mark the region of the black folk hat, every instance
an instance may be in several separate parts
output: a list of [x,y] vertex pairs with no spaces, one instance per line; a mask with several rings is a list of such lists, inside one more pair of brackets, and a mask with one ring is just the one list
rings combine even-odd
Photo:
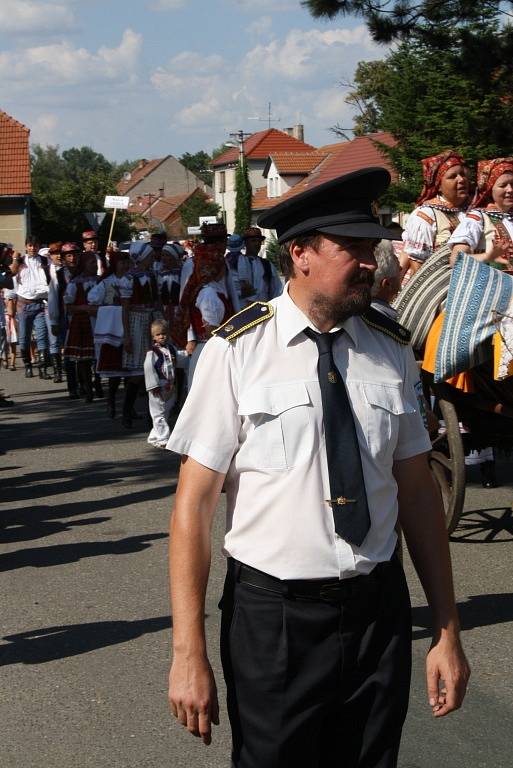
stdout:
[[372,211],[372,202],[380,197],[387,189],[391,180],[389,172],[385,168],[373,167],[359,170],[329,181],[283,201],[259,216],[257,223],[264,229],[276,229],[278,242],[282,243],[295,237],[311,232],[357,238],[393,239],[393,234],[378,222]]

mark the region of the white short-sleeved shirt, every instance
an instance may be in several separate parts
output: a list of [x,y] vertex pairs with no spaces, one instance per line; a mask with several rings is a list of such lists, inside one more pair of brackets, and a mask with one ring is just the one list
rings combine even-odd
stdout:
[[[434,209],[428,205],[424,205],[415,209],[408,218],[402,237],[404,245],[404,251],[412,259],[416,261],[423,262],[433,253],[437,246],[437,221]],[[460,222],[464,220],[465,213],[460,210],[457,214]]]
[[397,488],[392,472],[393,462],[429,451],[430,442],[422,420],[417,397],[418,370],[411,349],[368,327],[361,318],[353,317],[344,323],[345,332],[333,343],[334,360],[345,381],[353,411],[360,450],[372,527],[361,547],[349,544],[335,533],[332,510],[326,499],[331,498],[325,447],[321,395],[317,376],[318,348],[302,331],[312,323],[292,301],[286,287],[283,294],[271,302],[275,315],[231,342],[215,337],[208,342],[200,356],[191,390],[166,448],[187,455],[216,472],[226,473],[227,517],[224,554],[281,579],[347,577],[370,572],[377,562],[390,560],[396,544]]
[[[469,246],[472,252],[478,252],[486,249],[487,241],[493,239],[494,230],[493,223],[488,216],[485,218],[482,211],[478,209],[471,209],[466,215],[452,234],[448,241],[449,245],[461,244],[465,244]],[[502,222],[513,241],[513,222],[505,217]]]

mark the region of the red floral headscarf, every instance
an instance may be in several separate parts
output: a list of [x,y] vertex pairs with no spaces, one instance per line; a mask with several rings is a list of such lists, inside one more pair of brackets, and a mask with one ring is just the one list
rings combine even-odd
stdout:
[[505,173],[513,173],[513,157],[506,157],[479,161],[477,167],[477,185],[475,195],[470,207],[477,208],[486,207],[492,200],[492,190],[499,177]]
[[171,330],[171,337],[180,349],[185,348],[187,341],[187,331],[191,322],[191,310],[195,304],[197,296],[202,287],[218,278],[220,272],[225,263],[224,258],[224,243],[202,243],[195,247],[193,256],[194,262],[193,272],[186,284]]
[[418,206],[422,205],[424,202],[435,197],[439,192],[440,184],[445,173],[452,167],[458,165],[466,165],[465,161],[458,153],[453,150],[447,150],[437,155],[422,159],[423,179],[424,183],[423,188],[416,204]]

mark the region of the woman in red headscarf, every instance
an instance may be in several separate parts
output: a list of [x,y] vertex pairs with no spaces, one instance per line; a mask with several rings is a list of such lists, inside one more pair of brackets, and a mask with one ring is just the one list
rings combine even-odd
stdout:
[[477,169],[477,188],[471,207],[448,241],[452,248],[452,259],[460,250],[469,253],[479,260],[493,262],[493,266],[512,270],[513,250],[513,157],[479,161]]
[[[461,251],[472,254],[475,259],[488,262],[494,267],[513,271],[510,260],[513,256],[513,158],[499,158],[491,160],[479,161],[477,169],[477,188],[471,207],[449,239],[448,244],[452,246],[451,263],[455,258],[457,253]],[[485,364],[451,378],[448,382],[462,393],[473,396],[479,409],[493,411],[511,417],[513,402],[513,394],[510,381],[496,382]],[[480,465],[483,487],[496,487],[494,454],[492,448],[488,447],[471,453],[466,459],[466,463]],[[435,322],[427,339],[423,365],[423,369],[432,373],[435,367],[436,355],[444,317],[442,312]]]
[[436,249],[445,244],[464,216],[469,200],[470,187],[468,173],[464,160],[455,150],[447,150],[442,153],[422,160],[424,185],[417,202],[417,206],[409,217],[403,236],[404,247],[401,262],[404,272],[409,268],[413,274]]

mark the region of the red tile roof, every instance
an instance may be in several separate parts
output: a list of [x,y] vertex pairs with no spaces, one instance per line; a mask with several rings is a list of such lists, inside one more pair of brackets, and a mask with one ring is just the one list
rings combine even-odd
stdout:
[[[259,159],[264,161],[270,155],[276,152],[306,152],[316,150],[313,146],[297,139],[275,128],[271,128],[256,133],[250,136],[244,143],[244,153],[246,158],[255,160]],[[225,152],[214,160],[212,164],[215,167],[237,162],[239,156],[239,152],[238,148],[230,148]]]
[[119,195],[124,196],[128,194],[129,190],[136,186],[141,181],[145,178],[170,156],[169,155],[163,158],[148,161],[146,160],[142,160],[139,165],[131,173],[131,178],[126,181],[123,179],[115,186]]
[[271,207],[279,202],[283,199],[283,196],[279,198],[267,198],[267,187],[262,187],[264,188],[259,189],[253,194],[252,201],[252,211],[259,211],[264,210]]
[[286,175],[307,174],[314,170],[326,156],[318,151],[313,152],[273,152],[269,157],[274,163],[280,175]]
[[391,134],[382,132],[356,138],[351,141],[340,142],[322,147],[318,150],[321,160],[317,167],[309,174],[281,196],[273,198],[267,198],[267,188],[259,190],[254,194],[252,204],[253,210],[264,210],[298,194],[344,174],[367,167],[379,166],[387,168],[390,172],[393,181],[397,181],[397,175],[388,158],[381,153],[380,149],[372,142],[376,141],[393,147],[398,143]]
[[30,130],[4,112],[0,110],[0,196],[8,196],[27,195],[31,194],[31,178],[29,144]]
[[148,204],[148,196],[138,196],[130,205],[127,210],[129,214],[142,217],[147,216],[153,219],[157,219],[162,222],[167,221],[188,199],[194,195],[200,195],[207,199],[208,197],[200,188],[196,188],[191,192],[173,196],[159,198],[154,200],[150,207]]
[[[397,175],[388,157],[376,143],[384,144],[389,147],[395,146],[398,142],[390,133],[383,132],[357,137],[348,142],[343,142],[338,145],[331,145],[332,153],[323,165],[315,184],[320,184],[342,175],[364,168],[378,166],[387,168],[390,172],[393,181],[397,181]],[[330,148],[326,147],[322,150]]]

